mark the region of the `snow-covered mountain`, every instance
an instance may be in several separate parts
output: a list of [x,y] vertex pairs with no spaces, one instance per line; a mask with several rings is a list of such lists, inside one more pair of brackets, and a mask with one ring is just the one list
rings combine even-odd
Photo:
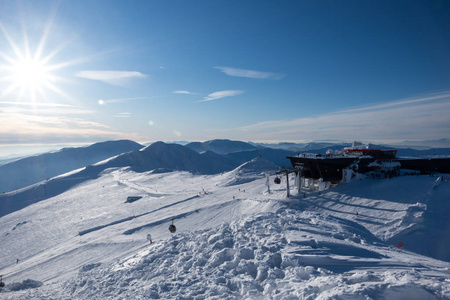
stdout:
[[298,153],[290,151],[281,149],[262,148],[257,150],[244,151],[232,153],[225,154],[226,157],[240,163],[243,163],[260,156],[265,159],[270,161],[276,165],[280,167],[287,167],[291,166],[290,160],[285,157],[290,156],[294,156]]
[[186,145],[185,146],[195,151],[200,153],[204,151],[211,151],[219,154],[223,154],[236,152],[254,150],[258,148],[248,143],[240,141],[233,141],[225,139],[216,139],[211,141],[199,142],[193,142]]
[[127,152],[140,149],[144,146],[129,140],[120,140],[118,141],[110,141],[97,143],[86,147],[68,148],[64,148],[58,151],[43,154],[29,157],[14,161],[0,166],[0,193],[16,190],[73,170],[84,167],[111,157]]
[[274,175],[274,173],[280,169],[279,167],[270,161],[265,159],[261,157],[257,157],[244,163],[232,171],[228,176],[232,179],[225,185],[237,185],[253,181],[257,179],[266,177],[267,174]]
[[[351,182],[320,192],[310,189],[303,189],[297,193],[291,176],[291,198],[286,198],[285,177],[281,185],[273,184],[273,173],[278,167],[261,156],[232,168],[229,159],[212,152],[200,154],[179,145],[156,143],[139,150],[123,154],[22,189],[0,195],[0,241],[1,249],[0,272],[6,285],[0,292],[0,299],[300,299],[450,299],[450,263],[448,229],[450,182],[428,176],[406,176],[389,179],[365,179]],[[265,176],[266,172],[272,173],[269,193]],[[177,229],[174,235],[168,229],[172,219]]]
[[254,143],[253,145],[266,148],[279,149],[295,152],[306,152],[319,150],[322,151],[322,149],[336,148],[340,150],[345,147],[351,146],[351,143],[342,143],[320,142],[298,143],[280,142],[282,143],[271,144],[273,143]]
[[125,167],[138,172],[155,171],[153,172],[187,171],[196,174],[214,174],[231,170],[239,164],[213,152],[207,152],[200,154],[186,147],[176,144],[167,144],[162,142],[158,142],[150,145],[139,150],[128,152],[105,160],[78,170],[73,171],[27,187],[22,189],[6,193],[0,194],[0,204],[3,208],[0,211],[0,216],[2,216],[41,200],[56,196],[77,185],[89,180],[98,178],[104,170],[111,168]]
[[117,167],[129,167],[135,171],[142,172],[157,169],[163,169],[183,171],[188,171],[195,174],[214,174],[230,170],[237,166],[236,163],[220,155],[209,151],[200,154],[192,150],[187,147],[176,144],[167,144],[163,142],[157,142],[139,150],[124,154],[117,157],[97,166],[102,168]]

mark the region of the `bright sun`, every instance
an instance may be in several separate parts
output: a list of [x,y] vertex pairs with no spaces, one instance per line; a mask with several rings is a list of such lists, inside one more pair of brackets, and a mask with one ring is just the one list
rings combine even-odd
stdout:
[[45,66],[41,61],[35,59],[27,58],[18,61],[11,65],[11,78],[14,83],[20,87],[32,91],[41,90],[50,80],[50,74],[47,73]]
[[38,49],[32,55],[27,42],[23,50],[19,49],[8,34],[4,28],[1,28],[14,53],[14,56],[8,55],[4,53],[0,52],[0,57],[4,58],[4,63],[0,65],[0,73],[2,77],[1,81],[7,82],[7,86],[1,91],[1,96],[16,94],[18,100],[23,100],[36,102],[46,98],[45,91],[49,89],[61,94],[63,93],[53,84],[59,79],[50,72],[60,68],[63,64],[57,65],[52,65],[48,64],[49,60],[57,53],[55,52],[45,57],[41,56],[46,37],[44,34]]
[[30,100],[36,101],[37,95],[45,96],[44,89],[49,88],[56,91],[56,87],[52,84],[57,78],[50,73],[51,67],[45,65],[45,61],[35,57],[26,57],[19,55],[17,59],[9,59],[9,65],[2,67],[8,74],[5,78],[10,84],[6,91],[2,94],[9,94],[15,91],[19,91],[19,98],[30,97]]

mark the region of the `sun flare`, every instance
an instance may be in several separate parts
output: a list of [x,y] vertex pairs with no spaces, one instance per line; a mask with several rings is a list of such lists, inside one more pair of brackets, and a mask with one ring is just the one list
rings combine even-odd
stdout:
[[[1,81],[8,83],[0,94],[1,96],[12,95],[16,95],[18,100],[30,100],[34,102],[47,99],[46,91],[51,90],[60,94],[64,94],[54,84],[60,79],[51,72],[61,68],[64,64],[55,65],[49,63],[50,59],[55,55],[57,51],[47,56],[41,56],[45,43],[46,35],[42,35],[41,42],[34,53],[30,48],[28,42],[24,42],[24,47],[22,48],[15,43],[4,28],[1,28],[7,41],[9,42],[12,52],[9,54],[0,51],[0,58],[4,58],[0,66]],[[27,35],[24,41],[28,41]]]
[[35,59],[27,58],[18,61],[11,65],[11,73],[12,81],[20,87],[32,91],[41,90],[43,86],[47,85],[50,80],[50,75],[47,71],[44,64],[40,61]]
[[3,94],[10,94],[16,91],[18,92],[19,98],[30,97],[32,101],[36,101],[37,94],[38,95],[45,97],[45,89],[57,90],[53,83],[58,79],[55,76],[51,74],[51,66],[46,65],[45,60],[41,59],[38,57],[26,57],[20,55],[15,59],[8,59],[9,65],[3,66],[3,70],[8,74],[3,79],[9,82],[9,86]]

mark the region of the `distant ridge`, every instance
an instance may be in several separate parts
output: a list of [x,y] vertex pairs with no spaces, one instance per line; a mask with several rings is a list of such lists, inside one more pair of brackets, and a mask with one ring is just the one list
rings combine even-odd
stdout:
[[161,168],[182,171],[188,171],[195,174],[214,174],[231,170],[237,166],[236,163],[222,156],[210,151],[200,154],[184,146],[177,144],[167,144],[163,142],[157,142],[137,151],[121,155],[105,163],[107,167],[123,167],[127,166],[138,172],[143,172]]
[[450,148],[433,148],[425,150],[419,150],[408,148],[406,149],[399,149],[397,153],[397,156],[402,157],[421,157],[440,156],[449,156],[450,154]]
[[343,148],[347,146],[351,146],[351,143],[341,143],[321,142],[299,143],[282,142],[280,143],[273,143],[275,144],[267,143],[254,143],[253,145],[266,148],[277,149],[281,149],[295,152],[299,152],[314,151],[323,149],[327,149],[331,147]]
[[258,148],[246,142],[238,141],[233,141],[225,139],[217,139],[204,142],[193,142],[186,145],[185,146],[195,151],[200,153],[206,151],[211,151],[220,154],[224,154],[237,152],[254,150]]
[[118,140],[116,141],[109,141],[97,143],[86,147],[66,148],[56,151],[20,159],[0,166],[0,193],[11,191],[28,186],[64,173],[90,165],[103,160],[123,153],[141,149],[143,146],[133,141],[127,140]]
[[418,147],[423,148],[450,148],[450,139],[446,138],[447,139],[443,138],[444,139],[433,140],[413,141],[404,141],[400,143],[399,142],[399,146],[405,147],[416,148]]

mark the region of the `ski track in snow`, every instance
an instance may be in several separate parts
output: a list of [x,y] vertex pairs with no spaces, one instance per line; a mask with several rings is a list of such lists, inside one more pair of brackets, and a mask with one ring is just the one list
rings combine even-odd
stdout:
[[[1,299],[332,299],[450,299],[450,263],[409,252],[415,247],[428,248],[407,238],[423,229],[423,222],[430,218],[427,208],[447,199],[450,194],[449,182],[434,186],[436,179],[424,176],[395,178],[391,180],[366,180],[342,185],[320,193],[307,190],[286,200],[283,185],[271,187],[272,193],[266,193],[265,179],[260,173],[237,170],[216,175],[193,175],[187,172],[155,173],[149,172],[137,173],[125,168],[114,168],[103,171],[98,178],[82,183],[63,193],[0,218],[1,255],[0,270],[7,285],[0,293]],[[167,230],[171,218],[175,218],[176,234],[172,235]],[[142,196],[135,203],[125,203],[127,196]],[[401,239],[405,240],[405,250],[392,247]],[[445,219],[434,212],[435,222],[442,223]],[[146,239],[148,233],[152,234],[154,243],[150,245]]]
[[[109,226],[111,226],[124,222],[132,220],[135,218],[138,218],[167,208],[176,205],[186,202],[198,197],[200,196],[196,195],[195,196],[170,204],[148,212],[118,220],[110,223],[81,231],[79,233],[80,236],[105,228]],[[160,220],[162,221],[154,222],[154,223],[142,226],[140,227],[149,227],[161,224],[162,223],[167,222],[167,220]],[[188,214],[187,213],[179,215],[175,216],[171,216],[174,218],[179,218],[184,217]],[[123,234],[130,234],[140,229],[133,230],[135,229],[132,229]]]

